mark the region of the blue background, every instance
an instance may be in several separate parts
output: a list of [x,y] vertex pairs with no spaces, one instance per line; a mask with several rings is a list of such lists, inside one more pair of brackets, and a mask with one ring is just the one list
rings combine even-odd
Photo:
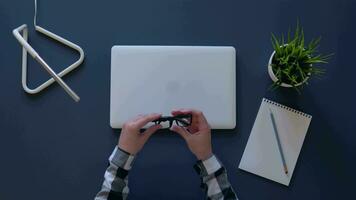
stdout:
[[[352,199],[351,190],[355,189],[356,161],[355,103],[356,67],[354,63],[356,40],[356,0],[271,0],[267,1],[249,0],[155,0],[147,1],[130,0],[84,1],[56,0],[39,1],[38,24],[80,45],[86,53],[85,64],[63,79],[81,96],[81,102],[75,103],[56,83],[38,95],[27,95],[21,87],[21,48],[10,31],[25,23],[30,25],[30,42],[49,64],[58,72],[78,57],[76,53],[35,32],[32,25],[34,4],[32,0],[1,0],[0,7],[0,199],[6,200],[19,199],[92,199],[101,186],[108,157],[117,142],[119,130],[112,130],[109,125],[110,69],[110,49],[114,44],[142,45],[232,45],[238,50],[237,63],[237,126],[235,130],[213,131],[213,148],[228,170],[229,178],[240,199]],[[239,170],[238,165],[263,96],[301,110],[313,116],[290,186],[286,187]],[[139,155],[130,174],[131,199],[203,199],[203,194],[199,187],[200,182],[192,167],[195,160],[182,139],[166,130],[152,137]],[[336,53],[326,66],[327,74],[323,79],[313,79],[300,95],[289,89],[268,91],[271,81],[267,73],[267,63],[272,51],[270,40],[271,32],[279,35],[294,27],[298,18],[304,29],[308,40],[322,35],[320,51],[324,53]],[[29,86],[34,87],[48,79],[49,75],[29,57]]]

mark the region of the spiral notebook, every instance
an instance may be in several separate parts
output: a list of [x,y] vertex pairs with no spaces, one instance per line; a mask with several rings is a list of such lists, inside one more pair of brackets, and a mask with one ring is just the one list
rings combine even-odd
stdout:
[[[312,116],[275,102],[264,98],[262,102],[256,118],[244,152],[241,160],[239,166],[240,169],[288,186],[292,177],[294,169],[306,135]],[[288,170],[288,175],[284,171],[283,164],[270,115],[271,112],[273,112],[280,142],[284,157]]]

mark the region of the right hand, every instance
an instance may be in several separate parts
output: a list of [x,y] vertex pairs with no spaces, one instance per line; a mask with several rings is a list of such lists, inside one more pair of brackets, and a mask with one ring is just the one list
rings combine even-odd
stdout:
[[180,109],[171,111],[173,116],[184,114],[192,114],[192,122],[190,126],[185,128],[175,125],[172,126],[170,130],[177,133],[183,137],[192,153],[196,156],[198,160],[205,160],[209,158],[213,155],[212,151],[211,138],[211,128],[202,112],[197,110],[189,109]]

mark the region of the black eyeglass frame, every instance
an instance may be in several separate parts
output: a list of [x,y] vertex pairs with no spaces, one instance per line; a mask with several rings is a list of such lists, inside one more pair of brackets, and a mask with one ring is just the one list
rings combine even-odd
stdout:
[[[177,126],[183,127],[187,127],[191,125],[192,121],[192,114],[180,114],[182,115],[170,116],[163,116],[157,119],[152,121],[153,122],[157,125],[163,122],[169,121],[169,128],[172,127],[173,123],[174,122],[175,122]],[[188,119],[190,120],[188,121],[184,121]]]

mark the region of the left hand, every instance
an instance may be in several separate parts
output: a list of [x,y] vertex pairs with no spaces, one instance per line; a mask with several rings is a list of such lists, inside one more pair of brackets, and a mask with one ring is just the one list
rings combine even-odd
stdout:
[[161,125],[153,125],[148,128],[142,133],[140,131],[146,124],[154,120],[159,118],[162,114],[149,114],[147,115],[140,115],[133,119],[124,123],[120,136],[118,143],[118,147],[123,150],[133,155],[138,153],[143,147],[144,145],[152,134],[162,127]]

